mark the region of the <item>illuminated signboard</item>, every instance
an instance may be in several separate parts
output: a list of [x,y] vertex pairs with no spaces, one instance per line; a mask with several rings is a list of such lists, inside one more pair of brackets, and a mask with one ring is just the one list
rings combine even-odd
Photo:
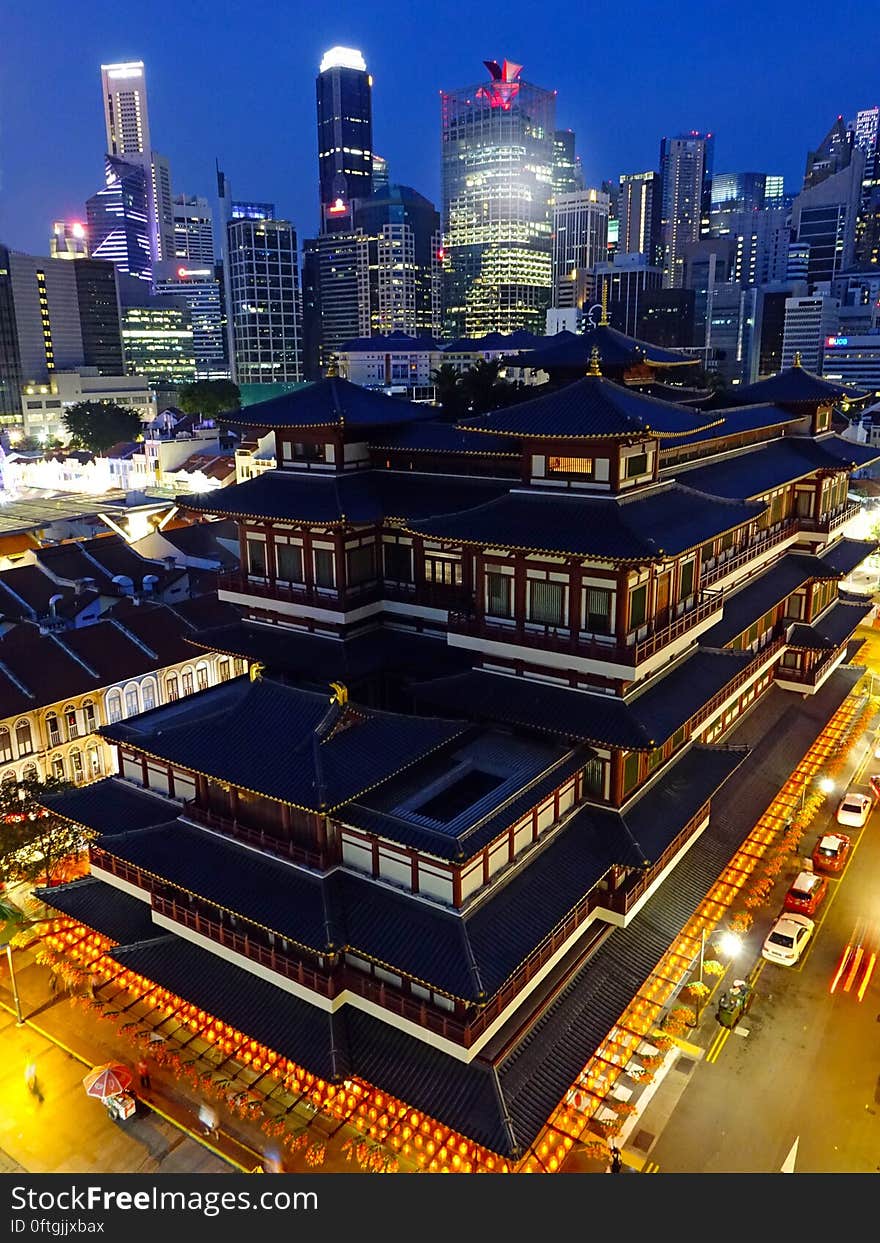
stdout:
[[193,277],[202,277],[213,275],[211,268],[192,269],[180,266],[177,270],[177,274],[180,278],[185,279]]
[[328,214],[338,214],[345,213],[347,210],[346,204],[341,198],[337,198],[334,203],[327,208]]
[[828,337],[826,343],[826,345],[830,347],[841,346],[846,346],[850,343],[848,337]]

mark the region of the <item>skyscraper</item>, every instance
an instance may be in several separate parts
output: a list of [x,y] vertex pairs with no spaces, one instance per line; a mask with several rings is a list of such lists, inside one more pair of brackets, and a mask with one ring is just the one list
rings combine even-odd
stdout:
[[586,189],[556,196],[553,207],[553,236],[552,269],[553,294],[552,303],[554,307],[583,307],[592,297],[592,270],[595,264],[606,261],[609,208],[609,195],[593,189]]
[[221,287],[212,262],[197,264],[176,259],[159,263],[154,270],[155,304],[164,304],[185,308],[190,321],[192,330],[192,350],[195,366],[195,379],[210,380],[228,378],[229,370],[225,338]]
[[205,197],[177,194],[173,201],[173,214],[175,243],[174,258],[187,260],[189,265],[200,266],[213,265],[215,261],[213,229],[213,215],[209,201]]
[[841,116],[838,116],[817,149],[809,151],[807,157],[803,189],[807,190],[814,187],[849,166],[852,158],[852,152],[855,145],[855,134],[846,127]]
[[662,139],[660,151],[661,201],[661,239],[663,251],[664,284],[668,288],[682,288],[684,276],[684,248],[686,244],[697,240],[708,228],[714,141],[712,135],[693,131],[687,134]]
[[555,93],[520,80],[522,66],[506,61],[485,61],[491,80],[441,94],[442,209],[446,268],[446,320],[453,335],[479,336],[492,330],[507,333],[523,327],[541,333],[552,286],[552,208],[555,120]]
[[553,194],[555,198],[562,194],[571,194],[584,189],[583,175],[575,149],[575,132],[569,129],[555,131],[554,137]]
[[641,173],[621,175],[618,201],[619,223],[618,250],[623,254],[643,254],[650,265],[658,264],[661,256],[660,230],[662,202],[661,178],[657,172],[650,171]]
[[856,262],[868,266],[880,265],[880,108],[860,110],[851,126],[856,147],[862,152],[864,159],[859,209],[856,224],[855,251]]
[[103,104],[106,135],[106,150],[108,157],[116,157],[143,168],[147,190],[147,209],[151,257],[154,262],[174,256],[174,228],[170,169],[167,159],[152,149],[147,98],[145,67],[141,60],[101,66]]
[[297,235],[292,225],[286,220],[260,220],[244,217],[230,219],[227,228],[226,284],[234,358],[234,381],[239,384],[268,384],[301,380],[302,309],[300,296]]
[[875,107],[858,111],[855,121],[850,124],[854,134],[855,145],[865,151],[866,155],[873,153],[877,148],[880,135],[880,107]]
[[319,166],[319,195],[322,212],[321,231],[335,231],[336,219],[325,216],[326,209],[338,201],[346,203],[355,197],[367,197],[372,191],[373,163],[372,112],[372,81],[360,50],[335,46],[324,54],[316,81],[317,119]]
[[120,274],[133,277],[148,283],[152,275],[152,257],[150,241],[148,181],[144,166],[109,154],[105,160],[105,187],[87,200],[86,207],[88,232],[92,256],[112,262]]
[[815,291],[818,284],[831,281],[839,272],[852,265],[855,254],[856,223],[862,199],[862,185],[865,162],[864,151],[850,144],[845,153],[837,146],[834,157],[827,162],[835,168],[820,177],[818,173],[819,162],[814,163],[812,174],[806,179],[809,183],[793,201],[791,223],[795,238],[800,243],[809,245],[807,277],[810,292]]

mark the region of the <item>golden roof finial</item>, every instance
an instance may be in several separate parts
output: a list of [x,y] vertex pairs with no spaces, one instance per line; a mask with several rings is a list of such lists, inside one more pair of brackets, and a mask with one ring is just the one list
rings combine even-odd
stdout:
[[609,281],[603,281],[601,304],[601,313],[599,325],[605,327],[609,326],[608,309],[608,291]]
[[249,673],[250,681],[254,682],[261,679],[266,666],[263,662],[255,661],[250,664]]
[[338,358],[334,353],[329,359],[326,370],[326,378],[339,378]]
[[330,682],[331,694],[330,703],[336,703],[341,707],[345,705],[348,701],[348,691],[346,685],[337,681]]
[[590,364],[587,373],[588,376],[596,376],[601,377],[602,373],[600,367],[600,354],[598,346],[593,345],[590,355]]
[[801,352],[799,351],[795,351],[793,361],[793,366],[798,368],[802,366]]

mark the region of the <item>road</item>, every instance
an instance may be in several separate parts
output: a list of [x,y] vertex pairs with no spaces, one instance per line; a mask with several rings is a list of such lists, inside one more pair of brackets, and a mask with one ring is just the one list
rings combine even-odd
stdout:
[[[754,968],[756,998],[740,1029],[720,1044],[716,1058],[696,1061],[679,1100],[649,1156],[660,1172],[778,1172],[797,1138],[796,1172],[878,1172],[880,1161],[880,970],[873,975],[860,1002],[856,993],[858,979],[845,991],[847,971],[830,991],[845,948],[858,924],[868,921],[876,935],[880,929],[880,811],[874,809],[864,829],[841,829],[853,838],[853,848],[842,876],[830,880],[828,895],[816,917],[817,929],[800,963],[790,968],[761,960],[760,945],[779,909],[784,891],[799,869],[795,863],[784,872],[773,903],[762,910],[748,939],[742,974]],[[834,817],[840,790],[804,838],[804,853],[809,853],[820,832],[839,830]],[[880,767],[869,751],[865,769],[850,788],[870,793],[866,778]]]
[[[86,1067],[28,1026],[17,1028],[13,1016],[4,1009],[0,1011],[0,1046],[4,1050],[0,1066],[0,1171],[9,1173],[25,1171],[35,1173],[88,1173],[104,1171],[123,1173],[230,1173],[230,1167],[155,1113],[115,1124],[98,1101],[87,1097],[81,1082]],[[24,1067],[33,1059],[43,1102],[28,1092],[24,1078]]]

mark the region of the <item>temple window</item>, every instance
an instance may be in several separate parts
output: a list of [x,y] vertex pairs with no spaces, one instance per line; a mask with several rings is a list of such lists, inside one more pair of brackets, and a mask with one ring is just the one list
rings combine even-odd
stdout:
[[631,752],[625,757],[623,768],[623,791],[624,795],[630,792],[638,783],[640,771],[640,752]]
[[611,609],[612,593],[608,590],[589,587],[585,589],[585,612],[584,627],[587,632],[606,635],[612,633],[612,616]]
[[488,615],[506,618],[512,617],[512,590],[513,580],[511,576],[489,571],[486,575],[486,611]]
[[593,479],[594,471],[594,462],[592,458],[578,457],[548,456],[547,461],[547,468],[548,474],[562,474],[568,476],[574,476],[585,479]]
[[630,479],[648,473],[648,455],[645,453],[629,456],[625,461],[625,476]]
[[565,588],[563,583],[535,580],[529,581],[529,620],[551,626],[562,626],[566,624],[565,609]]
[[393,543],[387,542],[383,544],[384,568],[384,577],[392,581],[399,582],[413,582],[412,551],[410,546],[395,542]]
[[448,558],[425,556],[425,581],[439,585],[448,586],[460,586],[462,582],[462,562]]
[[354,548],[346,549],[347,577],[348,585],[356,585],[371,581],[376,577],[375,556],[375,544],[371,542]]
[[693,594],[694,586],[694,581],[695,561],[692,559],[682,564],[681,569],[679,598],[683,600],[687,598]]
[[643,584],[632,589],[630,596],[630,629],[634,629],[644,624],[646,619],[647,599],[647,585]]
[[266,577],[266,545],[264,541],[255,539],[247,538],[247,544],[248,562],[249,572],[254,575],[262,577]]
[[302,548],[295,544],[276,542],[275,550],[276,556],[276,575],[280,581],[300,583],[304,582],[303,573],[303,561]]
[[335,555],[332,549],[315,548],[313,552],[314,560],[314,570],[315,582],[318,587],[331,588],[335,585]]
[[594,756],[585,766],[583,772],[583,789],[585,794],[600,798],[604,797],[604,789],[605,765],[602,759]]

